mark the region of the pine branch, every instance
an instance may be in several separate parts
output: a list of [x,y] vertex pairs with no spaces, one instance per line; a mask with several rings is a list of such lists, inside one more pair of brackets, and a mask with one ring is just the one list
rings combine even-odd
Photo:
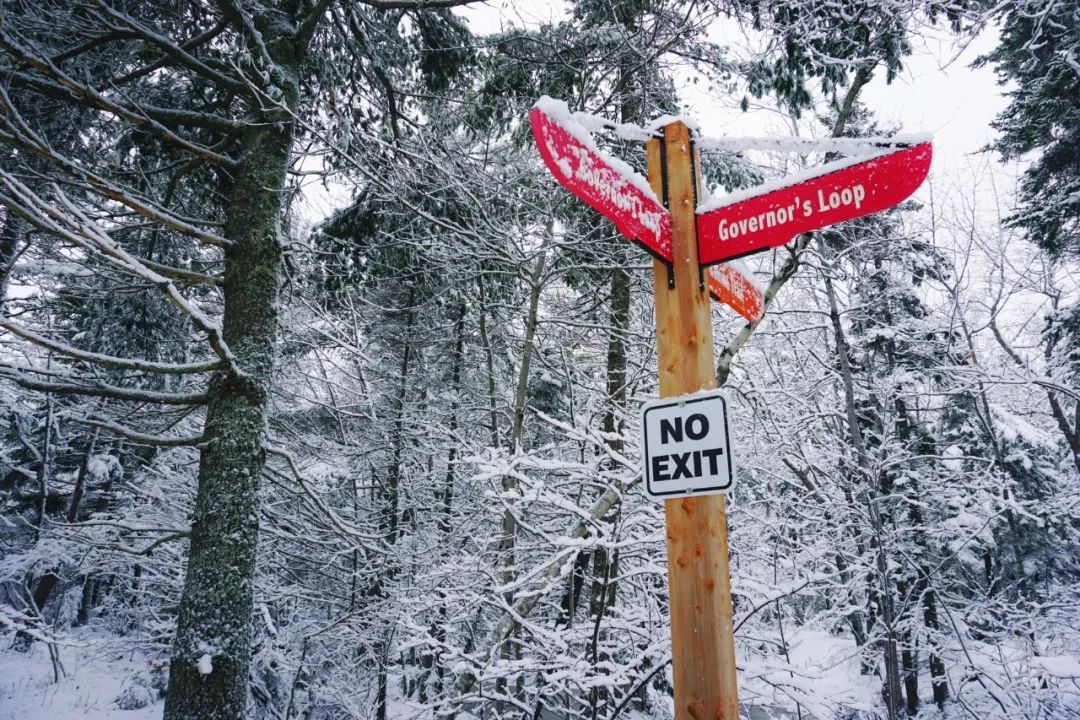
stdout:
[[99,195],[122,204],[144,217],[186,236],[192,237],[215,247],[225,248],[232,244],[227,239],[202,229],[164,209],[137,199],[130,193],[102,177],[83,168],[77,163],[56,151],[32,130],[10,100],[5,88],[0,87],[0,141],[42,157],[51,164],[62,169],[83,180]]
[[7,365],[0,365],[0,377],[5,378],[27,389],[42,392],[71,395],[99,397],[134,402],[171,405],[195,405],[207,403],[209,397],[204,393],[180,394],[131,389],[98,382],[89,382],[82,384],[71,382],[47,381],[39,380],[29,376],[25,372],[38,372],[33,368],[23,368]]
[[[210,113],[196,110],[184,110],[147,104],[141,102],[136,104],[115,103],[115,107],[120,108],[135,115],[156,121],[167,127],[196,127],[223,133],[230,133],[242,129],[245,125],[241,122]],[[28,86],[45,96],[64,102],[72,102],[84,107],[104,109],[94,97],[83,95],[76,95],[65,85],[34,75],[22,72],[12,72],[9,76],[14,86]],[[217,153],[213,149],[200,146],[208,153]],[[202,159],[211,160],[201,154]]]
[[171,280],[153,271],[116,244],[110,236],[88,217],[54,184],[53,191],[66,213],[45,202],[18,180],[5,171],[0,170],[0,179],[13,194],[14,199],[0,192],[0,201],[14,208],[31,223],[61,237],[77,247],[82,248],[143,279],[159,289],[207,335],[211,346],[234,376],[241,377],[245,375],[224,340],[221,327],[182,295]]
[[108,431],[132,443],[143,445],[161,447],[197,447],[205,441],[205,436],[172,437],[142,433],[115,422],[86,416],[63,413],[61,417],[75,422]]
[[115,21],[119,22],[138,35],[163,49],[167,55],[175,60],[181,65],[204,77],[212,82],[236,92],[246,92],[246,86],[242,83],[219,72],[188,52],[183,46],[177,44],[170,39],[154,31],[125,14],[118,12],[102,0],[96,0],[97,7]]
[[[217,37],[229,24],[227,19],[222,18],[206,31],[178,45],[179,49],[187,51],[199,46]],[[115,85],[122,85],[144,76],[167,65],[170,56],[166,55],[117,79],[113,81]]]
[[14,57],[52,79],[77,98],[81,98],[97,108],[129,122],[135,126],[148,131],[190,153],[222,167],[233,169],[238,168],[238,162],[230,157],[214,152],[205,147],[182,138],[157,121],[144,114],[140,114],[107,98],[95,89],[76,81],[65,73],[48,59],[39,57],[18,43],[6,31],[0,30],[0,46]]
[[483,2],[487,0],[358,0],[360,4],[382,10],[400,9],[405,10],[425,10],[458,7]]
[[81,350],[41,335],[9,320],[0,319],[0,327],[27,341],[54,352],[80,360],[115,369],[171,374],[185,374],[211,372],[223,367],[221,360],[184,364],[164,363],[106,355]]

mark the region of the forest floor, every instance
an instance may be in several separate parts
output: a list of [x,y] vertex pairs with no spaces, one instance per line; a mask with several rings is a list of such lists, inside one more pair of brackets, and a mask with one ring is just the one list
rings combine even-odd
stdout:
[[13,635],[0,634],[0,720],[160,720],[163,708],[157,688],[161,675],[155,675],[152,661],[139,651],[128,649],[115,637],[87,631],[74,634],[62,645],[55,646],[62,670],[57,669],[58,680],[47,644],[36,641],[27,653],[12,649]]

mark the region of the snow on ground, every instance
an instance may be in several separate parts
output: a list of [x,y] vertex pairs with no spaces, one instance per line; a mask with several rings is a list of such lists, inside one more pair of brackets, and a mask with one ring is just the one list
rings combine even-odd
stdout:
[[[58,646],[59,658],[64,670],[58,682],[54,682],[54,672],[47,645],[36,641],[28,653],[12,650],[13,635],[0,634],[0,720],[161,720],[163,707],[156,688],[163,676],[159,674],[156,681],[149,661],[142,653],[128,649],[114,639],[106,641],[99,635],[85,633],[74,636],[68,645]],[[122,710],[121,705],[142,708]]]
[[[878,678],[861,674],[858,652],[849,636],[831,634],[818,627],[789,628],[786,638],[790,664],[771,654],[763,656],[751,652],[740,664],[740,696],[744,715],[754,720],[758,718],[797,718],[797,704],[805,717],[828,718],[850,711],[872,711],[880,701],[880,682]],[[779,643],[779,636],[773,636],[772,640]]]

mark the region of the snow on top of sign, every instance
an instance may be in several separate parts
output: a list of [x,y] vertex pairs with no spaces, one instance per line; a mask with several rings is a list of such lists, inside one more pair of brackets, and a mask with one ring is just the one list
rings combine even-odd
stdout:
[[630,123],[617,123],[592,114],[580,111],[572,112],[571,118],[591,133],[608,131],[623,139],[633,141],[647,141],[654,135],[640,126]]
[[627,163],[606,153],[599,149],[592,137],[590,127],[596,129],[635,128],[648,137],[647,132],[635,126],[617,126],[610,122],[585,113],[571,112],[564,101],[558,100],[545,95],[537,100],[533,106],[543,112],[617,172],[622,179],[632,184],[648,198],[660,204],[660,201],[645,178],[638,173]]
[[751,269],[741,259],[725,260],[725,264],[737,271],[741,275],[756,289],[764,295],[766,288],[756,277]]
[[701,214],[709,212],[770,192],[778,190],[810,180],[861,163],[896,152],[896,149],[880,150],[872,154],[855,156],[813,167],[757,185],[732,192],[721,196],[717,196],[706,193],[699,203],[696,213]]
[[649,123],[648,129],[655,133],[659,131],[664,127],[675,122],[680,122],[687,126],[695,137],[699,134],[699,125],[697,121],[689,116],[681,115],[665,115],[655,119]]
[[819,139],[795,137],[762,138],[756,137],[701,137],[696,140],[697,146],[703,151],[723,151],[727,152],[758,151],[774,151],[804,154],[818,152],[822,153],[833,152],[864,156],[878,154],[885,150],[900,149],[932,141],[932,135],[927,133],[890,136],[875,136],[856,138],[827,138]]

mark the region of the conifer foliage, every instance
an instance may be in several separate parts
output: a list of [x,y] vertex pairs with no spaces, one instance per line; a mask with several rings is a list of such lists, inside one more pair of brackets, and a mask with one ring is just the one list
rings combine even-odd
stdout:
[[996,120],[995,126],[1001,133],[993,147],[1007,159],[1033,155],[1031,166],[1025,171],[1020,190],[1020,204],[1011,222],[1025,230],[1034,242],[1054,254],[1080,254],[1080,61],[1080,3],[1065,0],[1061,2],[1025,2],[1005,3],[1001,12],[1001,43],[981,62],[993,64],[1010,100],[1009,105]]

